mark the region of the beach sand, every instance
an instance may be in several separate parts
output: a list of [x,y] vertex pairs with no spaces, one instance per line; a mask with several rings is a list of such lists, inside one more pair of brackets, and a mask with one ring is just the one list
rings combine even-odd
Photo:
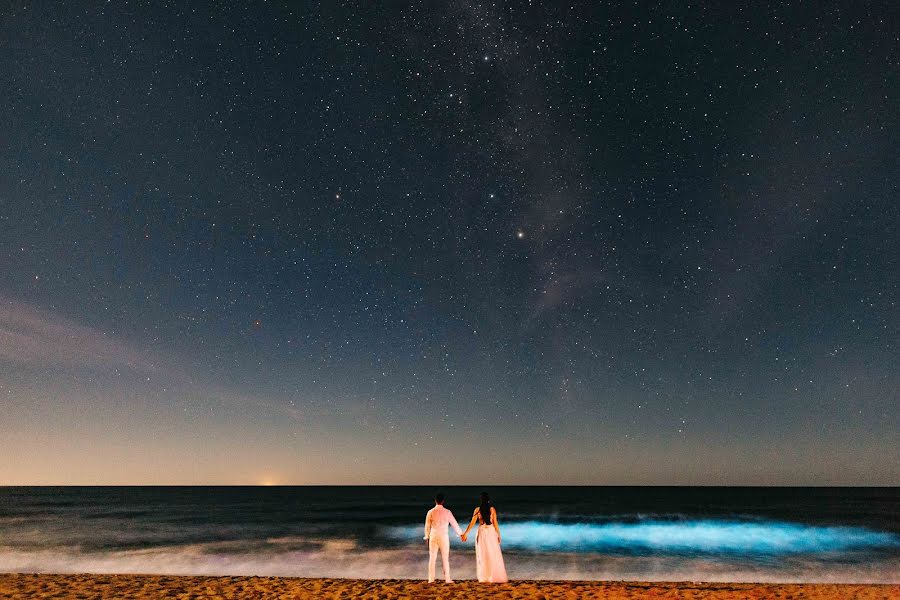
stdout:
[[675,582],[671,583],[518,581],[507,584],[481,584],[471,581],[463,581],[452,584],[430,584],[414,580],[365,580],[264,577],[220,577],[133,575],[102,575],[0,574],[0,598],[23,599],[65,598],[70,599],[116,598],[171,599],[206,598],[213,599],[252,598],[285,600],[290,599],[462,599],[624,599],[653,598],[704,599],[900,599],[900,585],[794,584],[742,584]]

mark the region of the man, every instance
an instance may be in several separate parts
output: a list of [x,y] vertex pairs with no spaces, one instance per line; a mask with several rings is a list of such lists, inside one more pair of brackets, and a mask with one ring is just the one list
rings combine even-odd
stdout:
[[448,526],[452,526],[457,535],[462,536],[462,532],[452,512],[443,506],[445,496],[441,493],[437,493],[434,499],[436,505],[427,513],[425,523],[424,539],[428,541],[429,549],[428,582],[432,584],[435,580],[436,559],[440,549],[444,579],[446,583],[451,583],[449,561],[449,543]]

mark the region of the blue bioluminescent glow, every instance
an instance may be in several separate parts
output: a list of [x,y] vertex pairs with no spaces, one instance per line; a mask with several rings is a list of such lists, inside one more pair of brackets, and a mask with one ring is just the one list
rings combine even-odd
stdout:
[[[501,529],[504,548],[549,552],[631,552],[759,554],[824,553],[854,550],[900,547],[900,536],[892,533],[872,530],[860,527],[815,526],[773,521],[750,522],[719,520],[663,521],[657,519],[631,523],[557,523],[534,521],[503,523]],[[421,537],[421,526],[391,528],[389,535],[401,539]]]

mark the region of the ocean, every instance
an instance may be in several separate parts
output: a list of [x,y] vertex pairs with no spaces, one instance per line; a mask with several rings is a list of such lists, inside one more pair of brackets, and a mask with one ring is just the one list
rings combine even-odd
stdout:
[[[375,487],[0,487],[0,572],[75,572],[383,578],[424,578],[427,553],[422,531],[423,521],[437,487],[382,486]],[[497,506],[507,569],[512,579],[776,582],[900,583],[900,488],[568,487],[487,487]],[[441,487],[463,529],[471,515],[482,487]],[[465,545],[452,535],[452,573],[455,579],[474,578],[474,534]]]

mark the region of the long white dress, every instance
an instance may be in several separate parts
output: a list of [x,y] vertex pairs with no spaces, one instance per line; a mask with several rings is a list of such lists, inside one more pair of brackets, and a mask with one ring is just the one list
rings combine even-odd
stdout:
[[504,583],[508,581],[507,575],[497,532],[491,524],[486,524],[481,518],[480,513],[477,509],[479,524],[476,535],[476,574],[479,582]]

